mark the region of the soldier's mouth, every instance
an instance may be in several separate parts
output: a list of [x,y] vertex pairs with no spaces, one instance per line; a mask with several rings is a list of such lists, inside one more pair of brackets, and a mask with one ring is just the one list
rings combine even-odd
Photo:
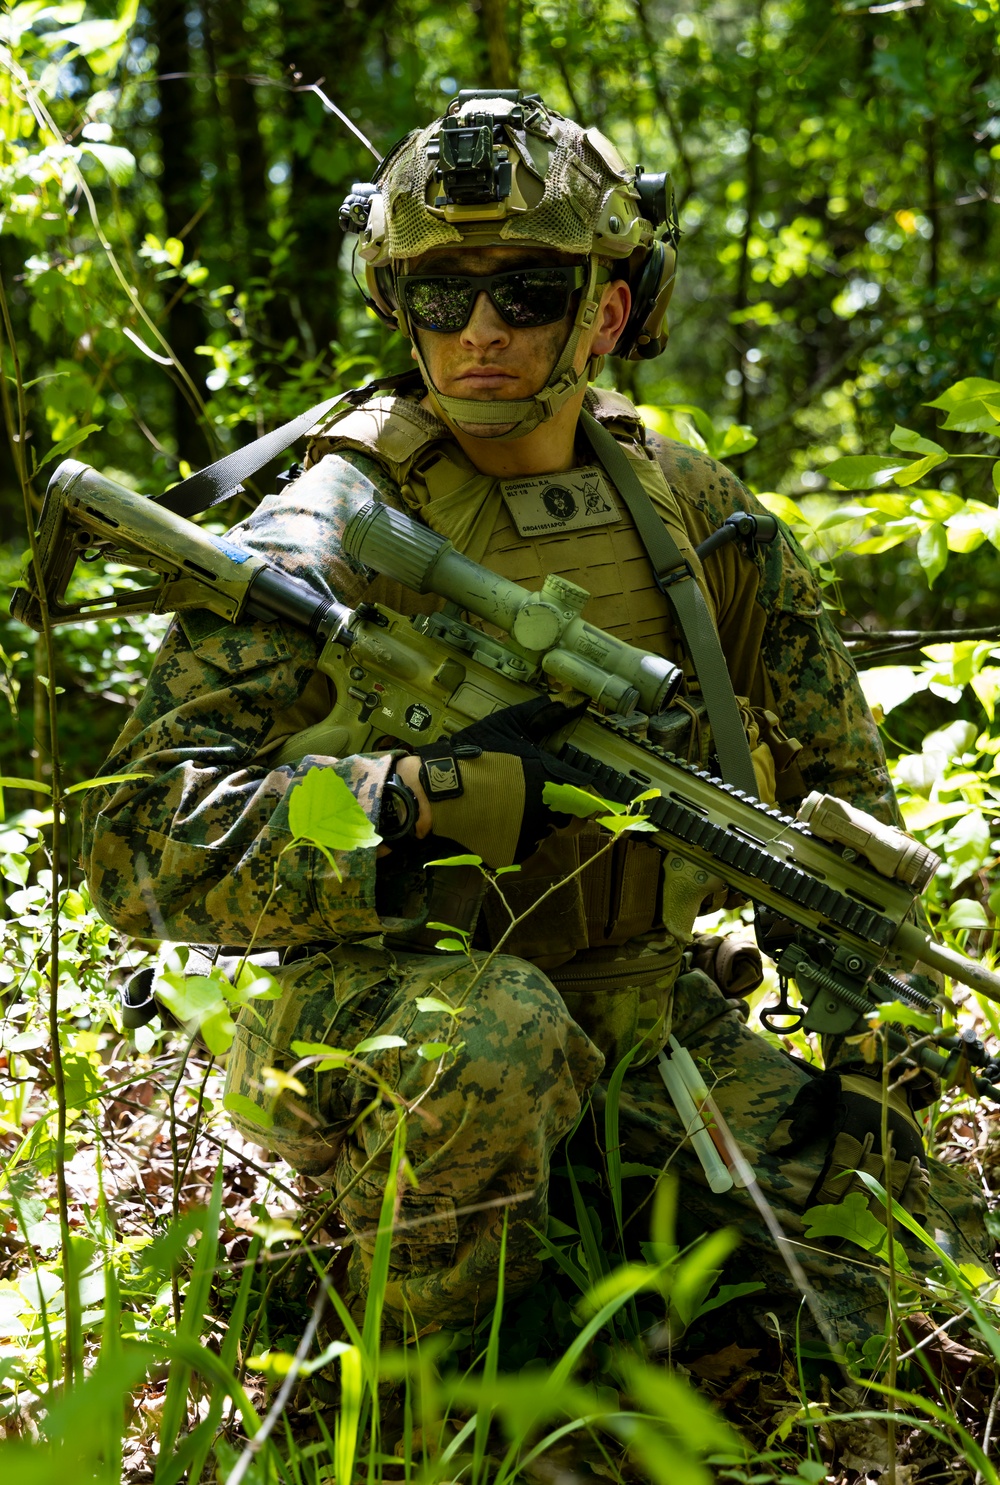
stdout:
[[468,389],[490,390],[504,387],[517,379],[516,374],[494,367],[478,367],[473,368],[457,377],[456,381]]

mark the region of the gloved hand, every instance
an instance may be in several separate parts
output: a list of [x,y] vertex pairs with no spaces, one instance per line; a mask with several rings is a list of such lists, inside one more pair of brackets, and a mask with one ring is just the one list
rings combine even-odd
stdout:
[[423,761],[419,779],[432,808],[431,833],[459,842],[493,868],[518,863],[530,856],[550,829],[564,826],[571,817],[549,810],[541,797],[546,781],[571,783],[589,789],[587,775],[559,761],[539,744],[586,711],[587,701],[570,708],[544,695],[494,713],[441,741],[416,749]]

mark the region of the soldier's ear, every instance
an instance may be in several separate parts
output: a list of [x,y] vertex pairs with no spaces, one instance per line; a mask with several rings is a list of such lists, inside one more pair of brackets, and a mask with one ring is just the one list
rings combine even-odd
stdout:
[[601,306],[595,321],[595,333],[591,348],[591,356],[607,355],[613,350],[628,320],[631,304],[631,292],[626,281],[619,279],[605,286],[602,293]]

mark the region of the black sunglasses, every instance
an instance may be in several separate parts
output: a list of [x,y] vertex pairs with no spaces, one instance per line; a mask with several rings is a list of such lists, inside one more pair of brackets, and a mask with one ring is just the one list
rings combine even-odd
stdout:
[[448,333],[460,332],[469,322],[477,296],[484,291],[505,323],[514,328],[532,328],[560,321],[566,316],[572,294],[586,282],[587,270],[580,265],[515,269],[484,276],[447,274],[406,277],[402,279],[403,298],[408,316],[417,327],[427,330]]

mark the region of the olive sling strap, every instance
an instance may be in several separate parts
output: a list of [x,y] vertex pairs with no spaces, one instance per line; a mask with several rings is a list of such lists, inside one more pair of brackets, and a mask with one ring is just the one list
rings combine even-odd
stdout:
[[747,738],[715,623],[693,573],[661,519],[619,443],[590,413],[583,409],[580,422],[593,449],[628,508],[651,563],[657,585],[671,605],[701,686],[724,782],[757,799],[759,793]]

